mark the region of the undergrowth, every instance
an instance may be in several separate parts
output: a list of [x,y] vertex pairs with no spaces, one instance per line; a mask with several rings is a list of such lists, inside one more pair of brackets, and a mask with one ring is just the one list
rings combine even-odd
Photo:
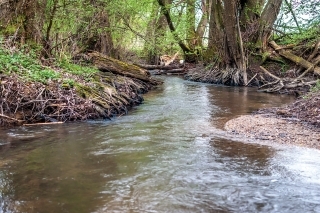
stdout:
[[[319,28],[318,24],[315,24],[315,25],[308,28],[309,29],[304,29],[300,32],[288,33],[287,36],[284,37],[279,40],[279,44],[285,45],[290,44],[308,43],[309,41],[312,45],[319,37]],[[277,39],[277,38],[278,37],[274,38]]]
[[43,83],[47,83],[50,80],[55,80],[59,78],[61,74],[48,67],[42,66],[40,62],[36,57],[35,53],[31,51],[28,53],[24,53],[21,51],[16,51],[12,52],[0,46],[0,73],[7,74],[5,75],[18,74],[23,80],[30,81],[34,81]]
[[35,51],[31,50],[26,51],[22,49],[18,50],[18,49],[10,50],[4,47],[0,44],[0,74],[9,75],[17,74],[21,80],[26,81],[36,82],[40,82],[44,84],[48,84],[51,81],[61,80],[64,85],[74,86],[76,79],[80,78],[85,81],[92,81],[94,73],[98,71],[95,67],[85,66],[70,63],[68,59],[63,60],[54,62],[51,66],[46,66],[42,65]]

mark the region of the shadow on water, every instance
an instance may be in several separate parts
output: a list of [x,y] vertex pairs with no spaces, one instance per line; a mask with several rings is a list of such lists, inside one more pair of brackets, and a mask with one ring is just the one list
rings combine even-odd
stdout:
[[241,114],[246,114],[262,107],[277,106],[293,100],[289,97],[258,93],[248,88],[231,88],[183,81],[178,78],[166,78],[163,86],[145,95],[145,103],[131,111],[128,115],[109,121],[94,121],[53,126],[23,127],[7,130],[1,130],[0,139],[1,146],[0,151],[0,212],[159,212],[320,212],[320,154],[318,150],[281,146],[276,147],[234,138],[223,131],[224,122]]

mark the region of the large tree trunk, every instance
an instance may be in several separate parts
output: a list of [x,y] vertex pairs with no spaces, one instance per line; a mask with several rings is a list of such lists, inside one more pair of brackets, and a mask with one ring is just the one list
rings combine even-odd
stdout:
[[203,46],[203,40],[205,32],[205,30],[209,21],[210,14],[210,10],[212,2],[212,0],[202,0],[202,15],[199,23],[197,27],[196,32],[197,39],[196,43],[201,49]]
[[223,8],[220,0],[212,0],[210,15],[209,28],[209,35],[208,48],[204,56],[205,61],[210,63],[211,62],[215,64],[213,65],[220,67],[221,64],[224,57],[224,54],[222,50],[224,49],[224,37],[222,17]]
[[240,57],[239,42],[238,38],[239,38],[237,27],[237,20],[236,16],[238,15],[237,12],[237,0],[227,0],[226,2],[225,0],[224,10],[225,10],[224,14],[226,43],[225,54],[225,58],[226,66],[229,67],[235,67],[239,68],[240,62]]
[[272,27],[277,18],[278,15],[282,4],[282,0],[268,0],[268,1],[261,15],[260,20],[260,24],[257,41],[257,47],[259,47],[263,52],[266,50],[268,42],[269,39],[272,31]]
[[188,0],[186,1],[187,5],[187,9],[186,11],[187,21],[186,34],[186,38],[188,45],[189,48],[194,50],[197,44],[196,41],[197,43],[195,28],[195,10],[196,12],[195,5],[195,0]]
[[117,57],[117,53],[115,49],[114,50],[114,46],[111,33],[111,24],[110,24],[108,11],[104,10],[102,10],[100,15],[101,27],[103,30],[103,31],[99,36],[100,38],[98,42],[97,46],[100,50],[101,53],[104,54],[108,55],[112,57]]
[[[253,51],[257,49],[265,49],[271,33],[272,26],[278,15],[282,0],[270,0],[265,4],[265,0],[246,0],[242,1],[234,0],[213,0],[211,8],[211,13],[209,27],[209,42],[207,56],[213,55],[211,61],[222,70],[235,69],[239,69],[242,77],[243,82],[245,85],[247,81],[246,76],[247,59],[246,50],[250,44],[257,44],[255,49]],[[238,76],[238,72],[231,72],[237,74]]]

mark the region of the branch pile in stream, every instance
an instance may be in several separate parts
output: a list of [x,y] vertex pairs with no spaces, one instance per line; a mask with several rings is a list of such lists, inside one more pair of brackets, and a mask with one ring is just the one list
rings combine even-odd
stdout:
[[136,64],[136,66],[140,67],[140,68],[148,70],[150,72],[155,75],[170,74],[174,75],[178,75],[185,74],[187,70],[184,64],[176,63],[172,64],[166,65],[156,65],[140,64]]
[[161,82],[151,78],[147,71],[141,70],[143,69],[131,71],[132,66],[114,59],[105,56],[107,63],[103,63],[103,55],[97,55],[102,60],[97,61],[96,55],[92,55],[94,62],[102,71],[96,73],[93,77],[94,81],[87,82],[76,76],[73,77],[77,83],[72,87],[65,87],[60,81],[50,82],[46,85],[36,82],[26,82],[22,80],[16,75],[8,76],[4,75],[0,76],[0,125],[4,126],[13,125],[30,124],[48,122],[60,122],[91,119],[109,118],[115,115],[123,114],[127,113],[128,108],[143,102],[142,94]]
[[185,79],[193,81],[203,82],[205,83],[222,84],[231,85],[235,86],[240,85],[243,83],[243,74],[240,69],[232,68],[224,69],[212,68],[208,67],[204,68],[200,68],[190,69],[186,75],[185,74]]

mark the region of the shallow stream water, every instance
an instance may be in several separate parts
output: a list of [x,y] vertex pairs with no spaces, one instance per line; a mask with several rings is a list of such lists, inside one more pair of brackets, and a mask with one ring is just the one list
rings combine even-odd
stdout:
[[94,121],[56,125],[21,127],[0,131],[0,212],[43,212],[54,213],[73,212],[77,213],[100,212],[320,212],[320,151],[300,147],[276,145],[247,139],[227,134],[223,129],[224,123],[228,120],[243,114],[247,114],[259,108],[276,106],[293,101],[293,97],[259,93],[249,88],[225,87],[184,81],[177,77],[166,77],[164,85],[144,96],[144,104],[138,106],[127,115],[116,118],[110,121]]

